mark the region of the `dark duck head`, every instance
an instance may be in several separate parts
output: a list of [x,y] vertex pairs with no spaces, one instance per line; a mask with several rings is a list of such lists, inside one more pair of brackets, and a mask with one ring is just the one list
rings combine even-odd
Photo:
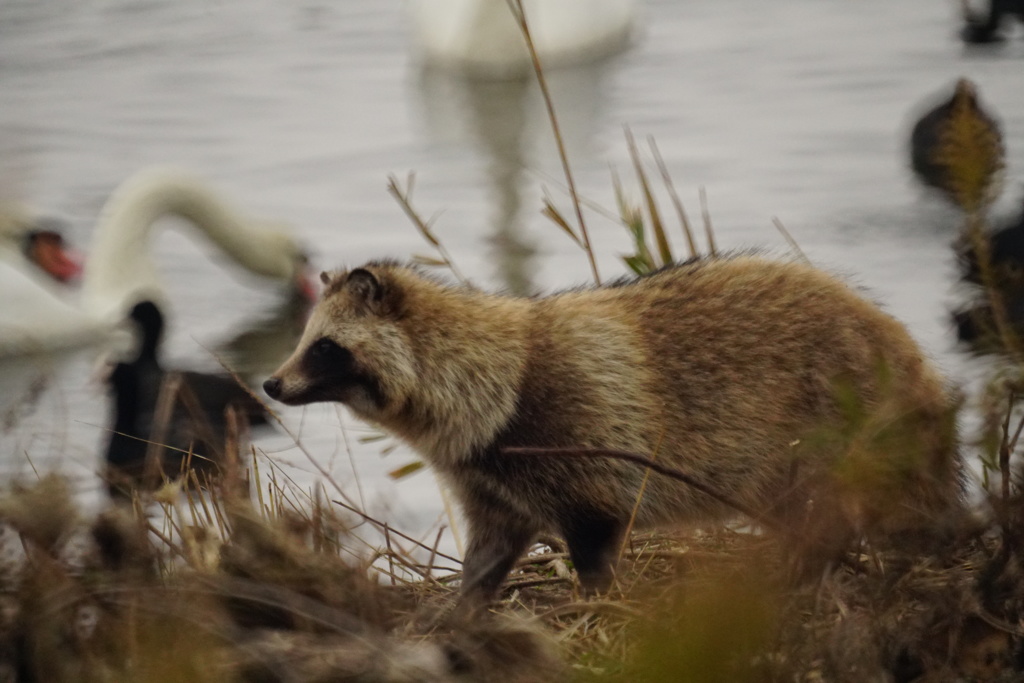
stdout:
[[139,330],[139,352],[135,359],[115,366],[108,380],[113,394],[113,430],[106,455],[108,485],[112,496],[124,495],[140,484],[151,486],[158,482],[160,474],[172,478],[192,467],[213,473],[223,457],[228,427],[228,410],[232,409],[251,424],[266,424],[266,411],[232,376],[173,370],[167,371],[161,366],[159,355],[164,329],[164,318],[159,308],[149,300],[134,305],[129,317]]
[[1024,0],[989,0],[988,14],[980,14],[971,9],[964,0],[962,13],[964,21],[964,25],[961,31],[961,37],[967,44],[986,44],[1002,42],[1005,38],[1001,30],[1005,25],[1005,19],[1015,16],[1024,22]]

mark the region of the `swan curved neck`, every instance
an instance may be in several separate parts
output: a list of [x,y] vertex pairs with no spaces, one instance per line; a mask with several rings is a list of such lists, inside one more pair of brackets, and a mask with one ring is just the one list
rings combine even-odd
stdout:
[[86,308],[100,315],[109,315],[113,312],[123,314],[134,298],[161,295],[155,267],[149,255],[154,224],[163,216],[177,216],[189,221],[229,258],[248,270],[263,276],[284,280],[294,278],[300,255],[296,246],[285,233],[243,218],[197,180],[181,172],[160,169],[141,172],[123,183],[114,193],[103,209],[95,231],[83,280],[83,297]]

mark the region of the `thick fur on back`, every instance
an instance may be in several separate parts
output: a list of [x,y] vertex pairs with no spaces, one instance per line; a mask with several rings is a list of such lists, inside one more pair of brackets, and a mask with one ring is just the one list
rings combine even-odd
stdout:
[[[645,474],[643,467],[614,459],[519,456],[502,452],[507,446],[613,449],[645,455],[682,470],[747,508],[768,512],[793,485],[795,475],[823,470],[820,464],[842,456],[846,446],[827,447],[858,418],[880,434],[902,420],[914,435],[912,452],[878,454],[893,475],[878,499],[903,498],[908,509],[930,509],[957,497],[958,466],[949,428],[950,402],[942,383],[903,326],[833,277],[805,264],[741,256],[676,265],[636,280],[531,299],[506,297],[441,283],[410,267],[384,261],[329,276],[324,300],[316,307],[295,353],[265,385],[270,395],[292,405],[334,399],[407,441],[448,481],[461,501],[471,529],[466,582],[490,593],[539,531],[563,533],[582,577],[604,581],[609,553],[633,513]],[[706,519],[730,512],[706,495],[670,478],[651,476],[636,514],[637,526]],[[862,519],[877,514],[870,503],[854,502]],[[867,417],[885,408],[880,423]]]

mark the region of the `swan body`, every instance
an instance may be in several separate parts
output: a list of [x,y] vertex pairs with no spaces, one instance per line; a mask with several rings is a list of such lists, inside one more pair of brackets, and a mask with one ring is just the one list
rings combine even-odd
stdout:
[[[412,0],[410,7],[413,33],[419,50],[427,63],[462,71],[475,76],[495,78],[517,78],[532,73],[532,63],[517,19],[507,0]],[[637,11],[635,0],[522,0],[533,41],[543,65],[549,68],[597,60],[620,51],[628,44],[635,28]]]
[[104,327],[65,297],[62,292],[61,277],[41,267],[25,249],[26,242],[36,230],[36,221],[21,206],[5,205],[0,210],[0,292],[4,293],[0,301],[0,357],[37,350],[39,340],[49,340],[59,348],[80,345],[103,338]]
[[3,299],[0,303],[0,357],[67,348],[100,342],[113,332],[112,326],[90,315],[70,301],[59,291],[58,287],[44,276],[19,267],[12,267],[7,254],[0,254],[0,288],[3,292]]
[[150,169],[137,173],[117,188],[102,210],[92,240],[82,279],[82,292],[78,301],[68,297],[63,289],[28,265],[26,259],[17,257],[8,240],[0,240],[0,285],[5,293],[0,303],[0,357],[35,352],[47,352],[69,347],[102,342],[111,336],[134,303],[142,299],[164,299],[150,251],[155,222],[163,216],[174,215],[187,219],[227,257],[254,274],[301,286],[306,260],[300,245],[279,225],[257,222],[239,215],[199,181],[184,172],[171,169]]

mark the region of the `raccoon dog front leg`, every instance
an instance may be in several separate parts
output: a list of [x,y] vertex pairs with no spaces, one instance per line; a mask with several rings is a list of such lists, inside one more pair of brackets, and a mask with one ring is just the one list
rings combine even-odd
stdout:
[[536,531],[527,525],[512,523],[505,521],[483,528],[471,528],[470,542],[463,563],[462,595],[464,600],[477,603],[490,601],[496,596],[502,583],[514,566],[519,557],[523,555],[536,536]]
[[488,486],[481,481],[473,484],[461,486],[464,513],[469,526],[468,530],[469,542],[463,564],[463,578],[461,590],[464,602],[485,603],[495,598],[502,583],[521,555],[527,550],[539,531],[530,518],[513,509],[497,495],[493,495]]

